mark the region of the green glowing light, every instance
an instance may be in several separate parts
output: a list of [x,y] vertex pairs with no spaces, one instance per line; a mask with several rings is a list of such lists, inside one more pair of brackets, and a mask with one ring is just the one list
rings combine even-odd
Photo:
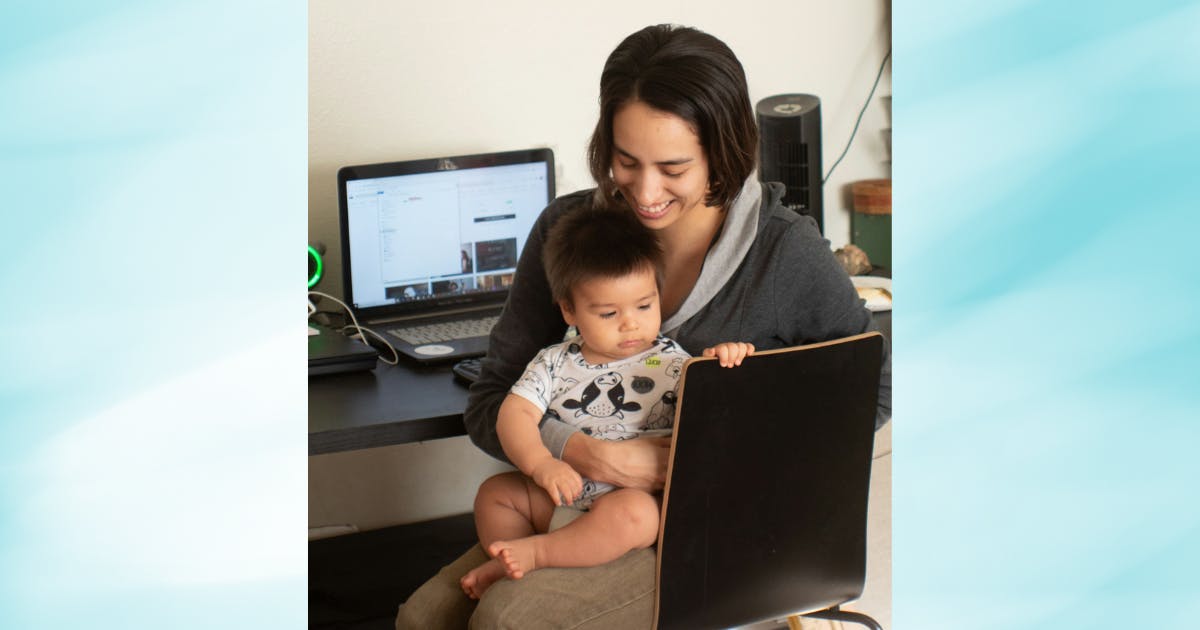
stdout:
[[321,256],[313,246],[309,245],[308,248],[308,254],[311,262],[315,262],[315,271],[312,272],[308,280],[308,288],[310,289],[319,282],[323,272],[323,262]]

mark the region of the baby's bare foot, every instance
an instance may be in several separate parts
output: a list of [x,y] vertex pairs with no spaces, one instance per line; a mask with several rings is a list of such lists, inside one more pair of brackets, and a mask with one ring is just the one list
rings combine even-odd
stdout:
[[493,558],[470,571],[460,579],[460,585],[465,594],[472,599],[480,599],[495,581],[504,576],[506,572],[504,567],[498,559]]
[[529,572],[536,569],[536,545],[532,537],[508,541],[497,541],[488,547],[488,553],[501,562],[509,578],[519,579]]

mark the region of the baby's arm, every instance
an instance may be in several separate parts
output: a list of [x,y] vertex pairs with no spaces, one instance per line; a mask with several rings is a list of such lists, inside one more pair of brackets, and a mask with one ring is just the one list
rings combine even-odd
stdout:
[[747,342],[725,342],[703,350],[702,356],[707,357],[718,357],[721,367],[732,367],[740,365],[745,357],[752,355],[755,349],[753,345]]
[[556,506],[572,502],[582,493],[582,478],[569,464],[553,457],[542,441],[538,426],[544,413],[528,399],[510,393],[504,400],[498,412],[497,433],[505,454],[513,464],[547,492]]

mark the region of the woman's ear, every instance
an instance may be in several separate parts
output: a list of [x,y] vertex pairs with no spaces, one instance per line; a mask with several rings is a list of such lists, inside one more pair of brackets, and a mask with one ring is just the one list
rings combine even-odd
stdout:
[[570,326],[576,326],[572,303],[570,300],[560,300],[558,304],[565,322]]

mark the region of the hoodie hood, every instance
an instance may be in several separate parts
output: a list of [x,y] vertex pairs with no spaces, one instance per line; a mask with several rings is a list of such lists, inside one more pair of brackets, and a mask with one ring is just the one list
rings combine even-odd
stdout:
[[[758,181],[757,172],[752,172],[728,210],[715,244],[711,247],[706,255],[700,274],[694,286],[677,311],[663,323],[661,329],[668,336],[676,335],[680,326],[702,309],[725,285],[740,265],[754,242],[762,223],[768,218],[761,213],[761,208],[775,202],[782,196],[784,186],[777,184],[764,184]],[[768,201],[764,205],[764,195]]]

